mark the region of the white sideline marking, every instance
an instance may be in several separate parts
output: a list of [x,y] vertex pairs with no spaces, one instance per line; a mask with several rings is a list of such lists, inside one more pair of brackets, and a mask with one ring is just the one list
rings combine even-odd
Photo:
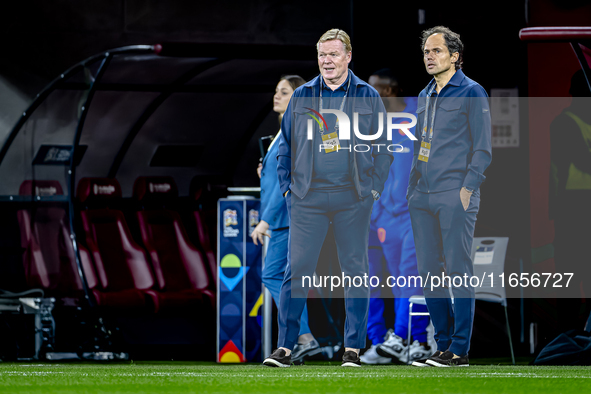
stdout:
[[[4,371],[0,372],[0,376],[4,375],[13,376],[44,376],[56,374],[65,374],[79,376],[87,376],[96,377],[104,375],[112,376],[141,377],[164,377],[168,376],[203,377],[227,377],[229,373],[220,371],[210,372],[162,372],[140,373],[86,373],[55,371],[18,371]],[[458,374],[432,374],[426,375],[423,377],[436,378],[485,378],[489,377],[512,378],[545,379],[591,379],[591,376],[567,376],[547,375],[532,373],[492,372],[480,372],[480,373]],[[327,372],[311,374],[303,371],[299,374],[291,374],[287,375],[281,374],[240,374],[241,377],[250,378],[266,378],[270,379],[283,378],[350,378],[358,376],[353,374],[338,372]],[[392,374],[390,373],[386,375],[391,378],[406,378],[413,379],[417,377],[417,374]],[[369,372],[357,377],[363,378],[380,377],[386,377],[384,373],[373,373]]]
[[15,365],[18,367],[61,367],[64,365],[62,364],[23,364],[19,365]]
[[6,371],[4,372],[0,372],[0,375],[15,375],[20,376],[41,375],[62,374],[66,373],[65,372],[55,371],[33,371],[29,372],[17,371]]

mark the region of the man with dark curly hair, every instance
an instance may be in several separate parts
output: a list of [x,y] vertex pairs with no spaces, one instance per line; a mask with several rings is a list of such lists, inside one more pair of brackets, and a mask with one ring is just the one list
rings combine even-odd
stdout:
[[423,290],[434,327],[438,350],[429,358],[413,362],[414,366],[469,366],[468,354],[472,332],[475,304],[474,289],[466,279],[473,276],[471,253],[476,218],[480,202],[480,186],[485,178],[483,174],[492,159],[491,138],[491,124],[488,97],[483,87],[466,76],[461,69],[462,63],[463,44],[458,34],[443,26],[438,26],[422,32],[423,58],[427,73],[434,78],[419,95],[417,110],[417,122],[413,164],[409,183],[407,197],[415,241],[418,267],[423,281]]

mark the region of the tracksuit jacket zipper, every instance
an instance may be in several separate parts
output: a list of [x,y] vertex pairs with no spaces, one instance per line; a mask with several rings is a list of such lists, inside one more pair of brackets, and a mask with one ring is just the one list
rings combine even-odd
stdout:
[[[363,198],[361,194],[361,189],[359,177],[359,172],[357,167],[356,152],[353,148],[352,154],[353,158],[353,179],[354,185],[358,194],[359,199],[362,200]],[[310,141],[312,149],[312,166],[314,162],[314,153],[315,155],[313,141]],[[312,88],[313,97],[316,98],[318,97],[315,92],[315,85]],[[356,92],[356,87],[351,87],[353,90],[353,96]],[[355,136],[353,136],[351,141],[355,142]],[[315,107],[319,108],[318,103]]]

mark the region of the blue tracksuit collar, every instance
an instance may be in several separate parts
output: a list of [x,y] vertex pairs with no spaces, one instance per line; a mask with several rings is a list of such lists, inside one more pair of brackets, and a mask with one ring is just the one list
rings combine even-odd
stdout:
[[282,136],[280,130],[273,140],[270,147],[269,147],[267,152],[266,152],[262,162],[263,166],[264,166],[272,151],[275,152],[272,154],[276,154],[277,150],[277,147],[279,143],[278,139]]
[[[334,91],[342,90],[346,91],[348,82],[351,77],[352,72],[349,70],[348,69],[348,74],[346,80]],[[324,78],[321,77],[320,79],[321,83],[323,89],[331,90],[333,90],[329,88],[324,79]]]
[[[370,86],[369,84],[359,78],[350,70],[349,69],[349,74],[348,78],[352,78],[351,81],[351,88],[359,86]],[[323,78],[322,77],[320,73],[319,75],[303,85],[301,85],[305,88],[317,88],[320,82],[319,79]],[[317,89],[312,90],[316,93]],[[344,83],[348,83],[347,79]],[[322,81],[324,87],[324,81]]]

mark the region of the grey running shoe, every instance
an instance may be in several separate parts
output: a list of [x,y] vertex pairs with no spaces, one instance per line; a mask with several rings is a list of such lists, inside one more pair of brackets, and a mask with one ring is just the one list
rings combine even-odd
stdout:
[[322,351],[320,348],[319,344],[315,338],[313,340],[305,344],[296,344],[293,351],[291,355],[292,362],[297,365],[303,363],[304,357],[316,355]]
[[379,355],[385,357],[395,357],[399,360],[407,350],[404,340],[393,332],[391,332],[390,335],[385,342],[379,345],[376,350]]
[[361,362],[365,364],[375,365],[378,364],[387,364],[391,363],[392,359],[390,358],[384,357],[377,354],[376,349],[378,345],[372,345],[360,358]]
[[[430,347],[426,347],[416,340],[409,346],[408,353],[406,351],[399,360],[404,363],[408,363],[409,360],[414,361],[423,359],[427,359],[432,354],[432,350]],[[411,357],[408,359],[407,354]]]

